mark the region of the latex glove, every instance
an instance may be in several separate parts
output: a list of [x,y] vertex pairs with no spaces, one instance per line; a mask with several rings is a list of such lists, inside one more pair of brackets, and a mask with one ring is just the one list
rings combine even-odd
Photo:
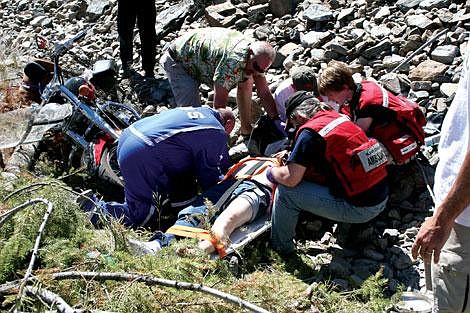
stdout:
[[275,124],[277,131],[278,129],[280,133],[284,135],[283,136],[287,137],[287,133],[285,129],[286,125],[286,123],[281,121],[280,119],[275,119],[277,120],[273,120],[274,126]]

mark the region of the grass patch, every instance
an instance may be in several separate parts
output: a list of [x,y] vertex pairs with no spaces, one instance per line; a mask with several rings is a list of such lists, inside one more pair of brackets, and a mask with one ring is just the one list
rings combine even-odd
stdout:
[[[308,285],[304,282],[314,279],[317,274],[316,267],[308,256],[300,253],[284,259],[269,248],[267,235],[240,252],[240,271],[234,275],[227,260],[208,260],[204,254],[194,249],[196,242],[193,238],[181,240],[161,250],[157,256],[133,256],[126,248],[125,237],[145,239],[150,235],[142,231],[134,231],[114,222],[100,230],[94,229],[74,202],[75,195],[68,191],[69,187],[62,182],[52,178],[40,179],[24,175],[7,188],[2,188],[11,183],[0,180],[0,200],[10,192],[37,183],[45,184],[16,194],[2,204],[5,209],[14,207],[29,199],[40,197],[46,198],[53,203],[54,209],[46,226],[34,272],[41,286],[60,295],[64,300],[75,308],[87,310],[106,310],[124,312],[242,312],[242,308],[204,293],[159,286],[148,286],[142,283],[128,282],[71,280],[57,281],[50,279],[49,273],[68,270],[104,272],[128,272],[205,285],[233,295],[273,312],[297,312],[310,311],[314,306],[320,312],[381,312],[394,301],[385,297],[384,290],[387,281],[381,276],[381,272],[365,281],[361,288],[346,292],[337,292],[332,284],[326,282],[313,285],[310,295],[306,292]],[[0,283],[22,278],[29,261],[37,230],[45,210],[44,206],[36,205],[24,209],[0,227]],[[33,297],[23,302],[23,309],[42,311],[50,308]],[[0,296],[0,310],[10,310],[16,299],[11,296]]]

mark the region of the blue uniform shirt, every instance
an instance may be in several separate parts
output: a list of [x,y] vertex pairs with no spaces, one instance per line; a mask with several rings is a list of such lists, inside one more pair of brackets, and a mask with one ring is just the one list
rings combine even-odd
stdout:
[[131,224],[141,224],[142,220],[146,220],[152,209],[152,192],[157,192],[169,195],[171,201],[175,206],[195,196],[198,184],[204,191],[218,182],[229,165],[227,138],[219,113],[208,107],[187,107],[168,110],[160,114],[148,117],[138,121],[125,130],[119,140],[118,151],[118,160],[125,183],[125,194],[128,214],[131,220]]

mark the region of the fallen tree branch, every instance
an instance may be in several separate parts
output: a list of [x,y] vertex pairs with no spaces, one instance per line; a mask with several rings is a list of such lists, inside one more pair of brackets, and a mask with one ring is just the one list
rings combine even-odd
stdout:
[[203,292],[219,298],[236,305],[250,310],[257,313],[268,313],[270,312],[249,302],[245,301],[240,298],[224,292],[203,285],[160,278],[156,277],[125,273],[99,272],[87,272],[72,271],[68,272],[53,273],[51,277],[56,280],[75,279],[83,279],[103,281],[106,280],[122,281],[141,282],[147,285],[159,285],[181,289],[191,290]]
[[4,197],[3,201],[7,201],[7,200],[15,195],[27,190],[30,190],[31,188],[40,187],[46,186],[52,184],[49,182],[42,182],[38,183],[34,183],[23,187],[19,189],[12,192],[6,196]]
[[25,286],[24,289],[25,294],[37,297],[46,303],[51,306],[54,305],[57,309],[58,312],[69,313],[74,313],[79,312],[72,308],[69,304],[65,302],[62,297],[50,291],[43,288],[38,288],[29,286]]
[[17,280],[13,281],[7,282],[1,285],[0,286],[0,295],[7,294],[8,292],[9,294],[12,289],[20,288],[19,287],[21,283],[21,280]]
[[1,215],[0,216],[0,227],[7,221],[16,213],[29,206],[39,202],[44,203],[45,200],[48,204],[48,201],[41,198],[35,198],[37,199],[32,199],[27,201],[20,205],[9,210]]
[[[6,196],[4,197],[3,201],[5,201],[12,197],[25,191],[33,191],[42,187],[49,186],[54,186],[60,188],[69,192],[75,195],[81,195],[81,192],[76,191],[69,187],[63,185],[58,182],[54,181],[48,181],[50,182],[45,182],[35,183],[28,185],[12,192]],[[60,179],[65,177],[67,176],[63,176],[58,178],[56,179]],[[30,189],[35,188],[32,190]]]
[[[9,294],[15,293],[15,289],[19,288],[21,280],[18,280],[9,282],[0,285],[0,295]],[[50,304],[46,299],[57,299],[58,301],[53,302],[55,304],[60,302],[59,298],[60,299],[65,302],[60,296],[42,288],[41,291],[48,295],[45,297],[40,297],[41,300],[52,306],[52,301]],[[93,313],[116,313],[112,311],[93,310],[85,309],[86,310],[78,309],[74,309],[73,312],[78,313],[84,312]],[[37,288],[27,286],[24,291],[26,294],[35,296],[39,297],[39,295],[35,292],[40,290]],[[30,281],[33,279],[31,278],[28,280]],[[58,309],[60,312],[59,308]],[[65,312],[67,311],[62,311]]]
[[43,219],[38,231],[30,262],[26,272],[19,289],[17,300],[21,300],[22,294],[32,272],[35,261],[37,256],[42,235],[49,217],[53,209],[52,203],[45,199],[39,198],[34,200],[41,202],[47,205],[47,209],[43,217]]

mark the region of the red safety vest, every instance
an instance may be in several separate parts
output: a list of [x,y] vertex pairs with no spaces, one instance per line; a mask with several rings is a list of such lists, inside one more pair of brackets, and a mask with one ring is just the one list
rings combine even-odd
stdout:
[[[362,112],[370,106],[381,106],[391,110],[390,119],[381,124],[373,123],[367,133],[381,142],[388,150],[397,164],[401,164],[405,162],[415,155],[420,149],[420,145],[424,144],[424,133],[423,126],[427,123],[424,115],[416,103],[404,97],[392,94],[376,83],[371,81],[362,81],[361,86],[360,95],[357,103],[351,102],[349,109],[354,111],[353,115],[348,110],[343,113],[356,117]],[[368,115],[363,113],[362,116]]]
[[[386,169],[387,159],[385,153],[378,142],[372,138],[368,138],[362,130],[347,117],[334,111],[324,111],[318,113],[299,129],[296,136],[298,136],[303,129],[309,129],[314,131],[321,135],[326,141],[325,158],[336,176],[348,197],[356,196],[368,190],[384,179],[387,175]],[[311,177],[304,177],[308,180],[312,180]]]

